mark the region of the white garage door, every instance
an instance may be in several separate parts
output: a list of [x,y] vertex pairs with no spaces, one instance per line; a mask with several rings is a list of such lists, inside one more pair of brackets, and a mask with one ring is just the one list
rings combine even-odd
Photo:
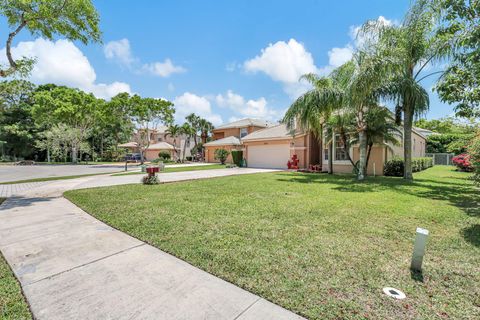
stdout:
[[290,145],[288,144],[263,145],[255,146],[248,146],[248,156],[247,161],[248,167],[261,168],[274,168],[283,169],[287,168],[287,163],[290,158]]

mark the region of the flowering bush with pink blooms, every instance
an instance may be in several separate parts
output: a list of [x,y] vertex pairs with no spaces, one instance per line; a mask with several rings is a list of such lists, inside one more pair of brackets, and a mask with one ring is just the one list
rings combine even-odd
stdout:
[[466,154],[460,154],[460,155],[453,157],[452,161],[455,166],[461,171],[470,172],[472,172],[474,168],[473,167],[470,157],[470,155]]

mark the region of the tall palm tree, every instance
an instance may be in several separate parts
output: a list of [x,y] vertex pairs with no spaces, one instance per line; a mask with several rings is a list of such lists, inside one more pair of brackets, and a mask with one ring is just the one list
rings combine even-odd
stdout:
[[175,124],[172,124],[167,128],[165,136],[171,136],[173,139],[174,153],[176,158],[178,159],[178,153],[176,145],[176,138],[181,134],[182,130],[180,126]]
[[205,119],[201,118],[198,123],[199,127],[200,134],[202,141],[203,144],[205,144],[210,133],[213,129],[214,128],[213,124]]
[[449,43],[439,43],[434,36],[436,11],[431,5],[431,1],[425,0],[417,0],[412,6],[400,25],[389,25],[376,21],[369,21],[363,25],[361,33],[364,37],[372,39],[377,50],[390,58],[390,67],[389,82],[384,89],[384,95],[394,101],[397,124],[401,123],[401,116],[403,112],[404,139],[403,143],[404,151],[404,178],[412,181],[412,139],[411,135],[414,117],[424,114],[429,108],[429,97],[427,92],[422,86],[420,81],[439,72],[433,72],[425,74],[428,65],[449,54]]
[[186,136],[186,140],[184,144],[183,150],[182,163],[185,159],[186,147],[190,142],[191,137],[195,137],[196,135],[196,131],[190,124],[186,122],[181,127],[181,133],[182,133]]
[[195,131],[195,133],[193,136],[194,144],[196,148],[197,146],[197,135],[200,130],[200,122],[201,118],[197,115],[195,113],[191,113],[185,118],[190,125]]

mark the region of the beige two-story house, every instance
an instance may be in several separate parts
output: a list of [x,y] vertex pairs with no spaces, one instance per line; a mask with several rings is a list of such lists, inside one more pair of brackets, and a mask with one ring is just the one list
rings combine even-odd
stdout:
[[[258,130],[264,129],[272,125],[271,123],[265,120],[246,118],[219,126],[212,131],[213,135],[212,136],[213,140],[205,144],[205,162],[218,162],[215,158],[215,149],[225,149],[229,151],[237,149],[241,151],[242,147],[241,139],[249,134]],[[232,162],[230,154],[227,160],[228,164]]]

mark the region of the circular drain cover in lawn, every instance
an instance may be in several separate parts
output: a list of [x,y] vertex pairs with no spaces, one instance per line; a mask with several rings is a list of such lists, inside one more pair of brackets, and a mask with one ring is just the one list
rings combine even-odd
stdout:
[[397,289],[389,287],[385,287],[384,289],[383,287],[383,291],[386,295],[399,300],[407,298],[406,297],[406,295],[401,291]]

